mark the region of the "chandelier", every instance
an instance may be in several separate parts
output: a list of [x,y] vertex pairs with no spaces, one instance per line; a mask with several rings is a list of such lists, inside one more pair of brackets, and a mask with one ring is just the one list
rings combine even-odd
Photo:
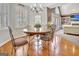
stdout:
[[36,4],[38,3],[35,4],[31,6],[31,10],[33,13],[37,13],[38,14],[42,13],[43,9],[42,5],[40,4]]

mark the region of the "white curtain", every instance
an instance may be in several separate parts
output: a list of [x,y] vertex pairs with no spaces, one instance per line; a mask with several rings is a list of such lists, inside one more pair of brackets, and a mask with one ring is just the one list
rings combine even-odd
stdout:
[[9,25],[8,21],[9,23],[9,4],[5,3],[1,3],[0,6],[0,28],[4,28],[8,26]]
[[16,8],[16,21],[15,19],[16,23],[16,27],[20,27],[18,28],[22,27],[25,27],[27,24],[27,12],[26,7],[25,7],[21,5],[17,4],[15,10]]
[[57,29],[61,29],[62,25],[61,27],[61,19],[58,8],[57,6],[54,10],[56,11],[52,12],[52,23],[56,25],[56,29],[59,30]]

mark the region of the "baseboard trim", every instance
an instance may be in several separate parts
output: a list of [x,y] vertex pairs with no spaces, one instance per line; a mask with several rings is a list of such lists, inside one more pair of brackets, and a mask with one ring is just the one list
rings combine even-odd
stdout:
[[12,39],[7,39],[7,40],[1,43],[0,46],[1,47],[11,40]]
[[64,33],[70,35],[79,36],[79,34],[68,33]]

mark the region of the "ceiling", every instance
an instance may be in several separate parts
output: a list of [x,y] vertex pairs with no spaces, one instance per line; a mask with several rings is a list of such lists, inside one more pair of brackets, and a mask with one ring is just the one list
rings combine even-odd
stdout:
[[[36,4],[40,4],[44,7],[46,7],[53,8],[57,6],[60,6],[65,3],[38,3]],[[31,7],[29,6],[31,6],[35,4],[36,3],[23,3],[23,5]]]

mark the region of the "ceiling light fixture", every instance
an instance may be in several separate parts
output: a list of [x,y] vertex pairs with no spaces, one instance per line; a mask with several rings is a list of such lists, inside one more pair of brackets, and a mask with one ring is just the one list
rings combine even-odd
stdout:
[[40,4],[36,4],[38,3],[35,4],[31,6],[31,11],[34,13],[38,13],[36,14],[42,13],[43,9],[42,5]]

